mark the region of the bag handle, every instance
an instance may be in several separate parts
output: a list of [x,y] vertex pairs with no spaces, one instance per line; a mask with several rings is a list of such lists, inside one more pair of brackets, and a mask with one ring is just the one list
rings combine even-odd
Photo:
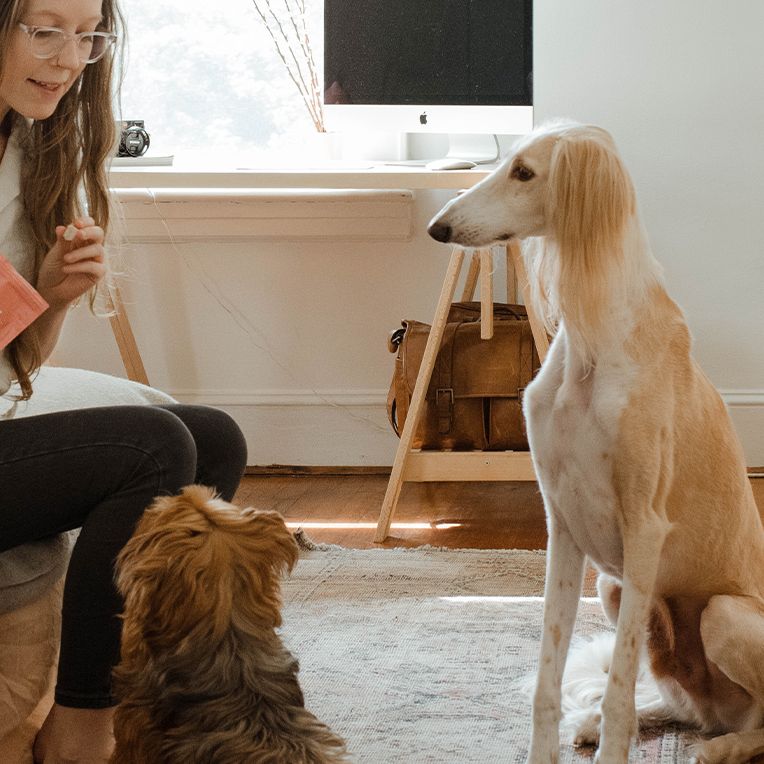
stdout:
[[405,322],[402,327],[394,330],[388,335],[388,349],[390,353],[396,353],[404,338],[406,327]]
[[398,437],[400,436],[397,420],[396,384],[396,380],[394,375],[387,397],[387,411],[388,419],[393,430]]

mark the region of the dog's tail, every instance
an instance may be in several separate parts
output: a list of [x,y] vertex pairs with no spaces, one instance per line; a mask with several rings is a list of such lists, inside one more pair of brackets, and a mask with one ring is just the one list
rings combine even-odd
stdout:
[[143,614],[142,623],[151,625],[151,632],[164,642],[186,639],[196,631],[214,640],[221,637],[233,624],[248,629],[254,626],[270,628],[281,624],[280,578],[286,570],[291,571],[298,557],[298,547],[279,512],[242,509],[217,498],[211,489],[196,485],[186,487],[180,496],[157,498],[141,519],[132,538],[119,555],[117,584],[126,601],[126,611]]
[[[567,661],[563,681],[562,709],[564,718],[574,721],[577,716],[598,707],[604,696],[612,661],[615,643],[615,634],[607,631],[572,645]],[[640,662],[637,678],[635,698],[638,706],[648,705],[661,699],[660,691],[649,669],[646,656]]]
[[[568,656],[562,686],[562,727],[573,733],[574,741],[577,745],[597,744],[599,733],[600,709],[609,677],[615,643],[615,633],[609,632],[596,635],[573,645]],[[659,708],[662,698],[658,686],[649,668],[647,659],[645,655],[640,662],[635,691],[636,708]],[[671,720],[668,715],[663,721],[667,722]]]

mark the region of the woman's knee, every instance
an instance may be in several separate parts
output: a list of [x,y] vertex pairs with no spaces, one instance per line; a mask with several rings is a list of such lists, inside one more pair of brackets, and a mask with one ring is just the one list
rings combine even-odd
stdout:
[[143,452],[149,470],[155,471],[159,494],[173,494],[194,481],[197,465],[197,451],[193,435],[180,418],[169,411],[153,406],[126,407],[122,413],[130,419],[132,432],[137,436],[139,447]]
[[189,429],[195,441],[197,453],[197,481],[215,488],[223,498],[230,501],[233,497],[247,463],[247,445],[245,437],[235,420],[224,411],[208,406],[178,405],[163,407],[178,416]]
[[228,501],[232,501],[247,464],[247,444],[246,439],[241,429],[232,417],[221,411],[217,411],[218,417],[220,452],[216,465],[211,465],[198,464],[198,471],[208,470],[210,474],[214,473],[213,482],[223,498]]
[[227,413],[217,409],[213,409],[215,416],[216,441],[227,462],[237,469],[240,468],[243,472],[247,462],[247,444],[245,436],[236,421]]

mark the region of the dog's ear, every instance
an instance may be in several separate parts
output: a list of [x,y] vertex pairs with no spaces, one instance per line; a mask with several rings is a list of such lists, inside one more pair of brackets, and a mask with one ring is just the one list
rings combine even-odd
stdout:
[[152,504],[141,516],[131,537],[118,555],[115,565],[115,580],[120,593],[124,598],[136,586],[141,578],[149,579],[155,576],[158,568],[166,566],[166,559],[152,553],[158,536],[164,533],[164,525],[163,518],[173,513],[177,498],[164,496],[156,498]]
[[231,583],[240,595],[237,612],[260,622],[269,622],[274,626],[281,625],[281,606],[280,583],[285,572],[291,572],[299,556],[297,543],[278,512],[249,508],[242,510],[242,516],[246,518],[248,530],[234,538],[233,543],[242,545],[242,556],[248,560],[248,566],[238,569],[236,579]]
[[635,198],[632,183],[610,137],[604,130],[589,127],[563,134],[556,142],[551,159],[547,218],[552,234],[560,249],[582,255],[586,259],[619,248],[627,219],[634,212]]
[[[556,142],[551,158],[546,215],[550,238],[557,253],[557,288],[556,301],[566,320],[571,336],[588,327],[581,337],[594,338],[607,329],[604,307],[607,303],[607,273],[610,268],[619,267],[622,261],[624,236],[629,218],[635,213],[635,194],[631,180],[608,133],[599,128],[587,126],[564,132]],[[592,352],[582,338],[581,349],[585,359]]]

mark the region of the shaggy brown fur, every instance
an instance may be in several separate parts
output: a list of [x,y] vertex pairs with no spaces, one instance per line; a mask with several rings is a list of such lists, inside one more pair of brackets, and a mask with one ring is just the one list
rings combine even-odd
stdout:
[[114,674],[119,699],[114,723],[116,743],[112,764],[249,764],[330,764],[347,761],[344,742],[307,710],[297,678],[298,662],[283,645],[275,630],[281,623],[280,575],[294,566],[299,552],[279,513],[238,508],[219,499],[207,488],[189,485],[180,496],[158,498],[141,519],[135,533],[118,558],[118,586],[125,600],[121,661]]

